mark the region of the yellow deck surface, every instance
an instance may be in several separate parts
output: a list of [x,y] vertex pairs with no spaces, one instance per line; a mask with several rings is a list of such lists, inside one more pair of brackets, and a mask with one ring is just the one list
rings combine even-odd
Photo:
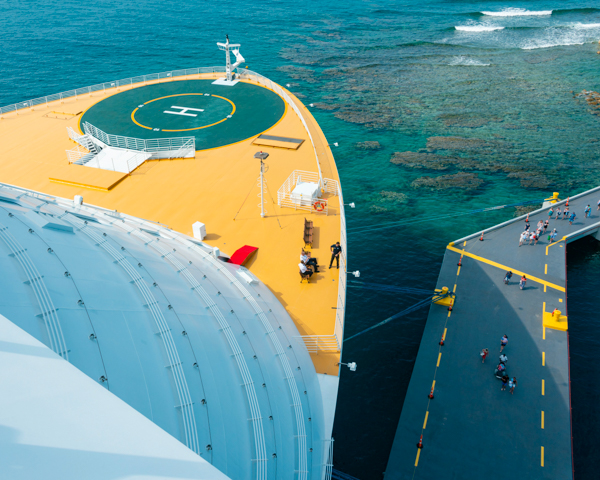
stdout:
[[[306,141],[302,148],[294,150],[252,145],[254,138],[224,147],[196,152],[196,159],[149,161],[106,191],[50,181],[64,177],[67,169],[79,168],[91,170],[100,177],[107,174],[120,175],[87,167],[76,167],[68,164],[65,150],[73,148],[74,144],[67,136],[66,126],[78,129],[79,113],[117,91],[113,89],[51,103],[4,115],[0,122],[0,142],[3,152],[0,164],[0,181],[10,184],[66,198],[82,195],[85,202],[165,224],[178,231],[192,236],[192,225],[196,220],[206,224],[207,243],[230,255],[238,248],[246,244],[260,248],[246,266],[268,286],[287,310],[303,335],[333,335],[338,289],[338,269],[328,270],[329,246],[340,239],[339,197],[328,196],[329,216],[277,207],[277,191],[293,170],[318,171],[314,151],[302,124],[292,109],[288,108],[283,119],[270,130],[267,134],[302,139]],[[298,269],[300,251],[303,246],[303,225],[305,216],[314,221],[314,240],[312,252],[322,266],[322,273],[313,275],[310,284],[301,284]],[[303,110],[317,149],[324,178],[339,180],[333,157],[322,132],[308,110],[293,97]],[[259,149],[268,152],[267,169],[266,219],[260,218],[258,177],[260,162],[252,157]],[[338,375],[338,352],[312,355],[317,372]],[[53,111],[67,113],[59,118],[47,114]],[[187,78],[212,78],[205,75],[194,75]],[[104,178],[96,184],[105,185],[111,182]],[[69,114],[76,114],[70,119],[65,119]]]
[[114,187],[123,179],[128,175],[126,173],[116,172],[87,167],[79,165],[72,164],[56,168],[49,177],[52,182],[66,184],[76,186],[80,186],[103,191],[107,191]]

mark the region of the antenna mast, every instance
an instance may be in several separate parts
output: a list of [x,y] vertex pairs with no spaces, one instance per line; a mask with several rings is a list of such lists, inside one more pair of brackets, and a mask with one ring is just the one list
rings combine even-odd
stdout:
[[[240,64],[245,61],[244,57],[238,52],[241,46],[240,44],[231,44],[229,41],[228,35],[226,35],[226,42],[224,43],[217,42],[218,49],[225,51],[226,57],[226,79],[219,79],[216,83],[224,85],[233,85],[238,82],[235,79],[235,73],[233,73]],[[234,55],[237,61],[232,66],[230,56],[230,50]]]

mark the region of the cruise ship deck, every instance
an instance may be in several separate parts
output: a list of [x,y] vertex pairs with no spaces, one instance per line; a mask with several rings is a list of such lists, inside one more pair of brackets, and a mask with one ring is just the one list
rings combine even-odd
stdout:
[[[223,73],[189,73],[180,71],[171,75],[141,77],[127,85],[114,82],[103,85],[101,89],[80,89],[74,95],[56,100],[56,95],[45,101],[17,104],[17,110],[1,113],[0,138],[3,148],[0,178],[5,183],[65,198],[81,195],[86,203],[161,223],[178,232],[192,235],[192,224],[198,221],[206,225],[206,243],[229,255],[246,244],[259,249],[245,266],[267,285],[290,314],[301,335],[309,336],[307,341],[317,373],[338,376],[342,335],[345,293],[339,282],[345,279],[345,252],[339,269],[328,270],[331,244],[341,240],[345,247],[342,198],[337,169],[323,133],[306,107],[290,92],[251,72],[233,87],[213,84]],[[75,144],[67,134],[67,126],[82,135],[86,124],[112,135],[145,139],[195,136],[195,158],[148,160],[130,172],[111,171],[69,163],[64,151],[73,149]],[[327,200],[326,214],[278,206],[278,189],[295,173],[299,176],[329,179],[329,187],[322,197]],[[301,283],[298,271],[299,255],[305,244],[303,237],[305,218],[314,221],[312,256],[318,259],[321,269],[308,283]],[[259,178],[260,163],[254,156],[259,150],[268,153],[265,170],[265,217],[261,219]],[[169,109],[178,115],[164,115]]]
[[[599,236],[600,218],[595,208],[600,188],[570,198],[569,209],[578,215],[572,225],[562,216],[557,220],[552,216],[548,233],[535,245],[519,245],[519,236],[524,228],[524,216],[486,230],[481,241],[481,232],[451,243],[447,248],[436,288],[448,287],[456,296],[451,310],[440,305],[431,306],[417,359],[403,407],[385,476],[386,480],[444,478],[474,479],[484,477],[493,478],[519,471],[519,478],[573,478],[572,464],[566,263],[567,244],[587,235]],[[517,377],[517,386],[512,396],[508,389],[501,391],[501,382],[494,375],[500,353],[500,340],[505,333],[508,337],[506,370],[509,377]],[[539,220],[548,220],[548,207],[528,215],[533,230]],[[559,233],[555,242],[548,241],[548,234],[555,227]],[[489,356],[483,364],[479,353],[484,348],[489,348]],[[593,208],[591,217],[584,218],[584,209],[589,203]],[[510,269],[514,275],[507,286],[502,280]],[[528,279],[522,291],[518,285],[522,274]],[[553,205],[563,210],[566,200]],[[416,446],[422,439],[422,448]]]

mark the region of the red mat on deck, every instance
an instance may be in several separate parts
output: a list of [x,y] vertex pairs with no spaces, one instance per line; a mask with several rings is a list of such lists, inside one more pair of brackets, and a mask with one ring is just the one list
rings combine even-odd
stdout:
[[229,262],[238,265],[244,265],[248,260],[252,254],[259,249],[256,247],[245,245],[234,252],[234,253],[229,260]]

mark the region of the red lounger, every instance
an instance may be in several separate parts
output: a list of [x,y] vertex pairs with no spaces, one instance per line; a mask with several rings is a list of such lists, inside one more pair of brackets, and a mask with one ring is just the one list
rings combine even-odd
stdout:
[[245,245],[234,252],[234,253],[229,260],[229,263],[240,265],[244,265],[252,255],[252,254],[259,249],[256,247]]

